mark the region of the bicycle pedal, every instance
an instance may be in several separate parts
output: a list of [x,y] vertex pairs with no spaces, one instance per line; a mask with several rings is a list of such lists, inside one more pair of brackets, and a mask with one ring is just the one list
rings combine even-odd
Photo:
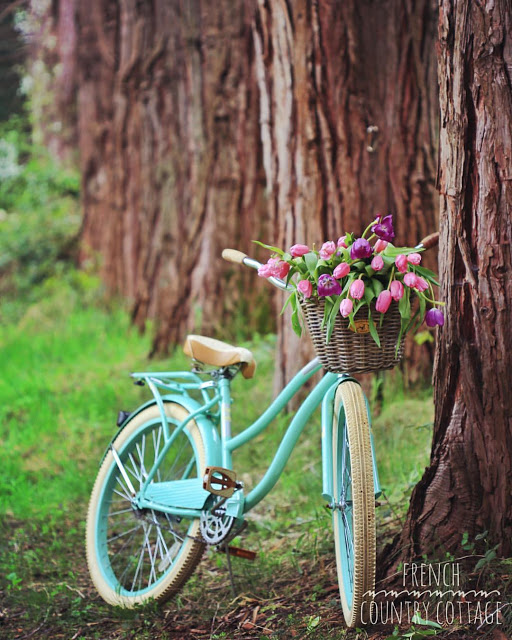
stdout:
[[240,489],[242,485],[236,481],[236,473],[232,470],[220,467],[206,467],[203,479],[203,488],[213,494],[228,498],[234,494],[235,490]]
[[[227,548],[229,555],[236,557],[242,558],[250,561],[254,561],[257,557],[257,553],[249,550],[231,546],[228,546]],[[226,547],[221,547],[223,548],[219,548],[220,551],[226,551]]]

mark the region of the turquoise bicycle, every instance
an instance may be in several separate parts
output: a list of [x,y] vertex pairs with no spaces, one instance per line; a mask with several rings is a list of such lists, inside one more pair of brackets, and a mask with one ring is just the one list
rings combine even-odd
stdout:
[[[247,495],[232,466],[232,453],[262,433],[305,383],[323,367],[317,357],[304,367],[254,423],[233,437],[231,430],[231,380],[239,373],[251,379],[256,367],[251,351],[202,336],[189,335],[183,349],[195,362],[194,371],[168,372],[140,372],[131,374],[138,383],[147,385],[154,397],[129,414],[120,411],[118,430],[105,453],[90,499],[86,536],[87,558],[91,577],[100,595],[110,604],[131,607],[151,600],[164,601],[177,593],[195,569],[207,545],[225,547],[243,528],[245,516],[270,492],[278,480],[305,425],[317,407],[321,405],[323,486],[322,497],[332,512],[339,590],[346,624],[350,627],[360,624],[362,611],[373,599],[376,559],[375,498],[381,493],[375,460],[368,403],[359,383],[348,374],[326,373],[305,399],[288,426],[272,462],[261,480]],[[224,250],[223,258],[257,269],[261,264],[234,250]],[[270,277],[269,282],[282,289],[288,288],[284,281]]]

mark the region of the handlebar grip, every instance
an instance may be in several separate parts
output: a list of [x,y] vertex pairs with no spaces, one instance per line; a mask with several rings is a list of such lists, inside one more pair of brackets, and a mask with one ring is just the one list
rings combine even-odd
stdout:
[[238,264],[243,264],[244,259],[247,258],[247,255],[240,251],[232,249],[227,248],[222,251],[222,258],[227,261]]
[[439,241],[439,232],[435,232],[435,233],[430,234],[423,239],[420,244],[422,246],[427,250],[437,245]]

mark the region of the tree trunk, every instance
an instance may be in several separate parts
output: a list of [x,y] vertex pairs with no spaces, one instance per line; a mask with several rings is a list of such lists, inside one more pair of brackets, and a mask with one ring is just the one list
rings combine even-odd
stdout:
[[[436,415],[430,465],[413,493],[405,528],[393,546],[393,566],[402,558],[416,558],[442,547],[443,552],[459,548],[463,531],[470,536],[487,529],[490,545],[499,544],[501,553],[511,555],[512,547],[512,352],[509,345],[512,332],[512,270],[510,214],[512,203],[512,98],[510,73],[512,69],[511,4],[509,0],[483,4],[460,0],[454,2],[442,0],[439,22],[440,51],[439,68],[441,119],[439,182],[441,200],[440,274],[443,298],[446,302],[446,323],[439,333],[435,372]],[[391,556],[388,548],[383,556]]]
[[[416,244],[422,236],[437,228],[437,195],[435,191],[435,167],[438,117],[434,38],[437,11],[432,0],[412,4],[397,0],[377,4],[369,0],[340,2],[304,0],[288,3],[283,0],[260,0],[254,31],[254,41],[260,97],[261,135],[272,225],[268,242],[287,247],[297,242],[320,245],[327,239],[336,239],[346,231],[361,232],[377,212],[393,212],[397,237],[402,244]],[[278,321],[276,389],[289,379],[311,353],[308,343],[297,339],[285,314]],[[418,365],[428,347],[408,346],[409,357]],[[431,266],[436,256],[426,259]]]
[[[110,289],[128,297],[133,303],[133,319],[142,328],[148,317],[158,318],[153,350],[164,351],[193,329],[221,336],[224,326],[241,314],[240,291],[246,290],[246,304],[262,298],[262,283],[254,284],[254,275],[230,268],[219,256],[227,245],[249,251],[251,239],[261,237],[265,219],[264,187],[260,172],[258,101],[251,43],[252,4],[223,0],[213,5],[205,0],[141,3],[134,0],[94,0],[79,5],[81,73],[79,103],[85,215],[83,228],[84,258],[100,254],[102,274]],[[247,329],[260,329],[267,319],[252,313],[245,325]],[[251,288],[247,286],[247,277],[253,277]]]
[[39,2],[32,0],[28,3],[28,10],[18,27],[27,44],[29,51],[27,58],[26,70],[29,78],[28,89],[30,100],[31,122],[34,142],[47,147],[53,158],[64,164],[76,167],[77,163],[76,152],[78,137],[76,111],[76,65],[77,53],[76,30],[76,0],[59,0],[55,2]]

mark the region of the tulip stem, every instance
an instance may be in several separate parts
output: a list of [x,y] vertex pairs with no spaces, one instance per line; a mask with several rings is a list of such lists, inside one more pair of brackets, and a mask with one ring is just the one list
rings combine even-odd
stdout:
[[376,219],[371,222],[364,231],[361,237],[364,238],[365,238],[366,235],[371,228],[373,226],[377,223],[378,219],[377,217]]
[[387,290],[391,289],[390,288],[391,283],[393,280],[395,272],[395,265],[393,265],[391,272],[390,278],[388,284]]

